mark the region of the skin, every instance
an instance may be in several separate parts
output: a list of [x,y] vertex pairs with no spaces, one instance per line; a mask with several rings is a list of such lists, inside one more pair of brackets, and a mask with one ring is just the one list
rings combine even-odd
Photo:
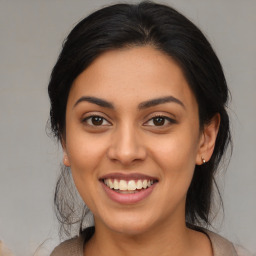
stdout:
[[[198,109],[197,102],[179,66],[169,57],[150,46],[143,46],[109,51],[101,55],[84,71],[77,78],[72,85],[68,99],[66,113],[66,134],[62,141],[64,152],[63,164],[71,167],[73,177],[77,188],[83,200],[93,213],[95,220],[95,234],[85,246],[84,255],[193,255],[213,255],[209,239],[202,233],[188,229],[185,224],[185,207],[186,195],[193,175],[195,164],[202,165],[202,157],[208,162],[213,151],[219,125],[219,115],[215,116],[210,123],[201,130],[199,126]],[[158,182],[149,196],[140,202],[133,204],[122,204],[115,202],[109,198],[103,188],[99,178],[110,173],[139,173],[149,175],[157,178]],[[138,108],[144,101],[170,96],[182,102],[171,101],[144,108]],[[84,100],[77,101],[83,97],[96,97],[112,104],[113,108],[104,107]],[[101,122],[95,122],[91,115],[102,117]],[[161,116],[159,125],[156,121],[156,116]]]

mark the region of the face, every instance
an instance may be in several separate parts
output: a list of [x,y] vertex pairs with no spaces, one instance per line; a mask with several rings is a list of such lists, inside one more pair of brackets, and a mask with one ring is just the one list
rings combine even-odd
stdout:
[[68,99],[66,113],[66,135],[63,141],[64,149],[64,164],[71,167],[73,177],[78,191],[86,204],[94,214],[96,227],[101,227],[127,234],[138,234],[162,225],[185,222],[185,206],[186,194],[190,184],[196,164],[201,164],[200,148],[203,143],[203,137],[199,130],[198,108],[196,100],[179,66],[169,57],[149,46],[143,46],[106,52],[95,60],[86,70],[79,75],[72,85]]

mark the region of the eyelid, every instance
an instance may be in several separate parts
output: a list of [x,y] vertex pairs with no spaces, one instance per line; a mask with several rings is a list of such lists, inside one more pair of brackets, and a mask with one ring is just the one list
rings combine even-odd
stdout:
[[[87,115],[82,117],[81,122],[86,124],[87,126],[96,127],[109,126],[113,124],[106,118],[106,116],[105,118],[103,114],[95,113],[87,113]],[[88,122],[86,122],[92,118],[94,117],[99,117],[103,119],[104,121],[108,123],[109,124],[104,124],[98,125],[88,124]]]
[[[178,122],[175,119],[170,117],[163,114],[156,114],[152,116],[147,120],[147,121],[143,123],[143,125],[148,126],[159,127],[157,128],[166,127],[168,125],[172,124],[176,124]],[[147,123],[151,121],[155,118],[157,118],[158,117],[162,118],[168,121],[170,123],[166,124],[162,125],[163,126],[151,125],[147,125]]]

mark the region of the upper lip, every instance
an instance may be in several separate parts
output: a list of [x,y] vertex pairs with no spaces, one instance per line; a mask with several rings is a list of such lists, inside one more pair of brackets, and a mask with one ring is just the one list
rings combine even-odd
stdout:
[[99,180],[109,179],[126,180],[154,180],[158,181],[159,180],[155,177],[139,173],[128,173],[130,174],[124,173],[109,173],[111,174],[107,174],[100,177]]

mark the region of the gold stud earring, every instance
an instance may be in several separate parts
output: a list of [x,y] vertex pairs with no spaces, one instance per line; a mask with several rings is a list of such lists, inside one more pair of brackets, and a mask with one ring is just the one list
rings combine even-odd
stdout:
[[63,160],[63,162],[65,166],[69,166],[69,161],[67,155],[64,155]]
[[201,157],[203,165],[204,164],[206,163],[206,160],[202,157]]

